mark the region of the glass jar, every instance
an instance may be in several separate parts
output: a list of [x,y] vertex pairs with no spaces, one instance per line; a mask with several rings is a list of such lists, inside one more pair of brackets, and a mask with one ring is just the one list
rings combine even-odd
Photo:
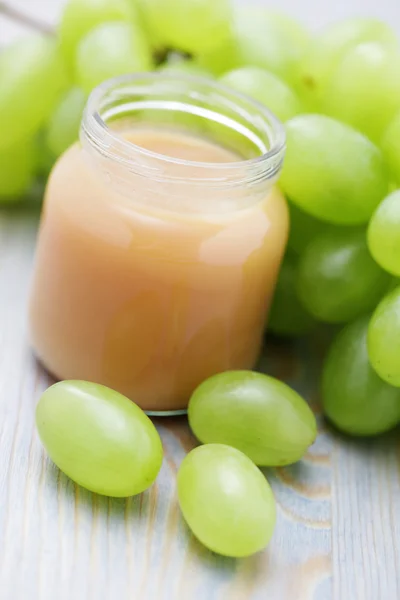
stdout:
[[[288,218],[285,200],[274,186],[284,155],[284,128],[266,108],[212,81],[180,74],[155,73],[125,76],[108,81],[95,89],[88,100],[81,126],[80,142],[71,147],[57,162],[48,181],[38,241],[30,308],[32,343],[39,359],[56,378],[87,380],[107,385],[126,395],[148,412],[165,414],[185,410],[192,390],[207,377],[225,370],[254,368],[259,353],[268,311],[287,237]],[[184,132],[235,153],[229,162],[197,162],[162,154],[132,142],[126,132],[138,132],[145,124],[155,132]]]

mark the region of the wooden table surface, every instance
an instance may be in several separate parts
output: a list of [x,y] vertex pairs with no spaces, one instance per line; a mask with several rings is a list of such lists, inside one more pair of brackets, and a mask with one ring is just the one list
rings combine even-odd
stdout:
[[[179,513],[175,491],[176,471],[185,453],[195,445],[184,417],[158,419],[157,424],[164,445],[165,459],[156,484],[141,496],[125,500],[100,497],[76,486],[54,467],[45,456],[34,427],[34,409],[38,397],[51,381],[32,356],[27,333],[26,309],[37,225],[37,213],[0,213],[0,600],[379,600],[397,600],[400,596],[400,449],[396,433],[375,440],[357,441],[340,436],[328,428],[319,415],[319,437],[304,459],[294,466],[265,471],[275,493],[278,507],[277,528],[267,551],[248,559],[240,560],[221,558],[205,550],[188,532]],[[262,368],[284,379],[304,394],[318,415],[317,379],[321,352],[320,346],[303,341],[294,346],[270,341],[262,361]]]
[[[195,445],[184,417],[159,419],[157,424],[164,445],[165,457],[162,469],[155,485],[141,496],[125,500],[100,497],[76,486],[54,467],[45,456],[34,427],[34,410],[37,399],[51,381],[34,359],[29,348],[26,311],[38,216],[36,211],[0,212],[0,600],[396,600],[400,599],[400,449],[397,432],[374,440],[353,440],[340,436],[328,428],[319,415],[319,437],[304,459],[294,466],[265,471],[275,493],[278,507],[277,526],[268,550],[248,559],[236,560],[219,557],[205,550],[189,533],[180,515],[175,494],[176,471],[185,453]],[[321,349],[316,343],[302,342],[292,346],[269,342],[262,360],[263,369],[284,379],[305,395],[318,415],[318,377]],[[15,32],[0,20],[0,34]],[[42,11],[48,3],[38,0]]]

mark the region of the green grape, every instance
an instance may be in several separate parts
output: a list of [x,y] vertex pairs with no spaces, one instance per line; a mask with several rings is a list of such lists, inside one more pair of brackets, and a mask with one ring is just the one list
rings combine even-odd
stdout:
[[306,248],[300,259],[297,280],[297,291],[300,299],[305,307],[315,318],[328,323],[345,323],[374,308],[385,293],[389,284],[390,278],[375,262],[369,253],[364,230],[342,228],[341,230],[326,232],[316,237]]
[[236,10],[233,25],[233,34],[235,53],[235,66],[246,66],[250,65],[265,68],[291,84],[296,78],[300,59],[304,51],[303,43],[294,37],[287,26],[282,26],[278,21],[273,19],[265,9],[240,7]]
[[177,478],[177,488],[179,503],[185,520],[195,536],[209,549],[223,555],[233,557],[245,557],[262,550],[269,542],[274,530],[276,519],[276,506],[272,490],[264,476],[248,457],[234,448],[220,444],[210,444],[193,449],[185,458],[180,467]]
[[381,151],[364,136],[350,127],[323,115],[302,115],[292,118],[286,125],[287,146],[285,159],[280,182],[282,189],[291,200],[306,212],[321,220],[339,224],[360,224],[368,221],[373,212],[387,192],[389,183],[387,170]]
[[98,26],[91,30],[79,43],[77,51],[76,69],[79,84],[85,92],[89,92],[103,81],[116,76],[134,72],[152,70],[152,64],[150,48],[141,31],[126,23],[120,22],[110,22]]
[[313,239],[319,234],[329,231],[335,231],[337,226],[321,221],[303,211],[290,201],[288,203],[290,218],[290,228],[288,242],[288,248],[297,254],[301,254]]
[[24,140],[24,141],[13,145],[0,151],[0,203],[8,202],[20,198],[29,188],[32,182],[36,165],[35,148],[33,140]]
[[290,87],[275,75],[259,67],[243,67],[227,72],[220,80],[220,82],[242,93],[249,95],[269,108],[280,120],[284,122],[303,111],[300,101]]
[[47,144],[52,153],[57,157],[61,154],[78,139],[79,129],[83,111],[86,101],[86,95],[79,87],[73,87],[62,97],[60,102],[54,111],[49,121],[47,129],[46,138]]
[[369,325],[368,332],[368,351],[371,364],[379,376],[385,381],[393,386],[400,387],[400,285],[390,292],[379,304],[374,312]]
[[230,35],[231,5],[230,0],[197,0],[193,1],[179,0],[146,0],[141,6],[145,21],[152,37],[165,47],[182,50],[187,52],[194,53],[200,49],[205,50],[217,47]]
[[217,46],[210,49],[199,48],[195,58],[196,62],[218,76],[228,71],[241,66],[255,65],[277,74],[281,78],[291,81],[297,68],[298,59],[302,56],[309,40],[309,33],[298,22],[284,14],[266,9],[239,9],[234,13],[230,35]]
[[163,41],[163,36],[158,34],[159,33],[152,28],[151,19],[150,21],[148,17],[147,11],[149,0],[134,0],[134,2],[141,28],[146,38],[155,52],[155,54],[160,53],[160,56],[164,56],[165,52],[168,50],[175,50],[172,48],[166,48]]
[[387,294],[394,290],[396,287],[400,286],[400,278],[394,277],[392,277],[390,281],[386,292]]
[[53,153],[48,146],[47,141],[47,132],[45,129],[41,129],[35,136],[35,171],[38,176],[43,178],[47,178],[55,162],[55,157]]
[[0,55],[0,152],[21,140],[29,139],[48,118],[59,96],[65,88],[67,81],[62,62],[58,52],[57,44],[53,39],[39,35],[35,35],[20,39],[3,50]]
[[200,66],[206,69],[216,76],[220,76],[224,73],[237,67],[237,62],[235,54],[235,43],[233,37],[231,36],[218,45],[217,47],[205,50],[201,49],[197,52],[194,60]]
[[262,466],[277,466],[290,464],[299,460],[316,438],[317,431],[315,418],[307,403],[292,389],[283,382],[264,374],[248,371],[229,371],[211,377],[198,386],[189,401],[188,412],[189,425],[196,436],[202,443],[220,443],[232,446],[243,452],[256,464]]
[[61,18],[59,30],[61,49],[68,65],[73,69],[75,62],[75,57],[80,40],[93,28],[105,22],[122,20],[125,21],[133,20],[135,17],[132,0],[68,0]]
[[301,336],[313,329],[316,324],[315,320],[305,309],[298,297],[296,287],[298,259],[289,253],[285,257],[281,267],[268,320],[268,330],[277,335],[286,336]]
[[400,390],[389,385],[380,379],[370,365],[368,356],[367,343],[368,317],[363,317],[358,320],[346,326],[332,344],[323,368],[322,381],[322,397],[323,409],[328,419],[344,432],[354,435],[363,436],[380,434],[396,426],[400,419]]
[[152,422],[138,406],[119,393],[104,386],[82,381],[62,381],[48,388],[40,398],[36,411],[36,423],[40,439],[53,462],[76,483],[96,493],[118,497],[124,497],[140,493],[152,485],[161,467],[163,452],[160,438]]
[[377,42],[371,42],[358,45],[346,54],[338,65],[327,87],[322,106],[324,112],[349,124],[376,142],[380,141],[385,130],[400,108],[400,52]]
[[284,32],[291,41],[296,44],[297,48],[304,51],[308,48],[312,38],[310,32],[298,21],[285,13],[269,9],[264,9],[264,13],[270,23],[283,32]]
[[370,18],[351,18],[334,24],[325,29],[310,45],[307,53],[300,67],[299,82],[299,89],[301,97],[307,99],[309,105],[315,109],[319,107],[326,87],[337,65],[346,53],[359,43],[371,41],[383,42],[393,47],[397,44],[396,36],[389,26],[378,20]]
[[400,276],[400,191],[395,191],[384,199],[375,212],[371,219],[368,230],[368,243],[371,254],[379,265],[392,274]]
[[385,158],[390,169],[393,180],[400,186],[400,111],[390,124],[385,133],[382,139],[381,145]]

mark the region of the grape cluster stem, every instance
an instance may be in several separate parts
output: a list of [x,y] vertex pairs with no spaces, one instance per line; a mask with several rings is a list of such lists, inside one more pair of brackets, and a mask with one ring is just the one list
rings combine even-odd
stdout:
[[18,23],[40,32],[46,35],[55,35],[55,31],[53,27],[47,24],[37,20],[36,18],[30,16],[11,6],[7,2],[0,1],[0,14]]

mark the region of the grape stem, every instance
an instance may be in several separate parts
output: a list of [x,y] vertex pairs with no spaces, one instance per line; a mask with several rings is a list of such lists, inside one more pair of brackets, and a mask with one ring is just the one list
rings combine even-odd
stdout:
[[166,47],[167,48],[156,48],[153,52],[153,59],[156,65],[158,66],[162,64],[166,63],[172,58],[180,59],[185,60],[191,58],[191,54]]
[[18,23],[40,32],[47,35],[55,35],[55,31],[53,27],[34,18],[9,5],[9,4],[0,0],[0,14]]

